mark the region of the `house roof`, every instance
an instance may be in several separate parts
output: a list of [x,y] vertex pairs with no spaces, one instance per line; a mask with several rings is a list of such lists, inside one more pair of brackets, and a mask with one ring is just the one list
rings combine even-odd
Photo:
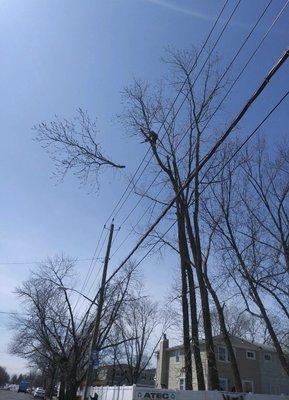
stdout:
[[[99,366],[99,370],[102,369],[116,369],[127,368],[128,370],[129,366],[128,364],[115,364],[117,365],[109,364],[104,364],[106,365],[101,365]],[[143,370],[144,374],[146,372],[153,372],[157,369],[153,368],[148,368]]]
[[[255,350],[262,350],[270,352],[274,352],[276,351],[274,347],[269,345],[256,342],[251,342],[245,339],[236,336],[230,335],[230,338],[233,346],[243,348]],[[222,343],[224,343],[223,335],[220,334],[213,337],[213,340],[215,344]],[[165,351],[169,351],[168,352],[183,348],[183,345],[175,345],[177,346],[170,347]],[[200,345],[205,345],[205,341],[206,340],[202,339],[200,341]]]

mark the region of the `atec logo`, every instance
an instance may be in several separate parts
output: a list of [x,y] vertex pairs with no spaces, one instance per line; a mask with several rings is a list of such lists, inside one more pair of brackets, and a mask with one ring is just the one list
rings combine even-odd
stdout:
[[175,400],[175,393],[171,393],[167,392],[164,393],[160,392],[148,392],[142,393],[144,392],[138,392],[138,398],[149,399],[158,399],[171,400]]

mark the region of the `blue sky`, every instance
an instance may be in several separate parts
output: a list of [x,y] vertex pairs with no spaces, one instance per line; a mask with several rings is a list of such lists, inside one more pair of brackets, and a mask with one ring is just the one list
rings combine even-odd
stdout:
[[[28,0],[0,0],[0,45],[1,57],[0,80],[1,153],[0,170],[1,177],[0,238],[0,311],[21,311],[21,306],[13,293],[14,287],[29,276],[29,270],[35,266],[28,262],[41,260],[50,255],[62,252],[81,259],[91,257],[103,224],[146,149],[135,139],[127,136],[114,117],[122,111],[120,90],[135,77],[158,81],[167,72],[160,61],[165,46],[171,45],[181,48],[201,45],[223,3],[216,0]],[[88,188],[80,188],[77,180],[71,176],[59,185],[51,176],[54,169],[52,161],[33,139],[32,126],[43,121],[53,120],[55,114],[70,118],[78,107],[88,110],[91,116],[97,116],[102,145],[114,159],[127,165],[125,174],[107,173],[103,176],[99,193],[89,193]],[[288,45],[288,8],[258,54],[226,105],[228,120],[232,117],[265,73]],[[217,49],[227,63],[267,2],[243,0],[237,13]],[[160,258],[150,258],[143,265],[143,271],[149,291],[158,298],[168,291],[175,262],[172,257]],[[253,127],[269,106],[274,104],[288,84],[288,65],[286,65],[263,97],[242,124],[244,131]],[[8,329],[8,318],[0,314],[0,365],[7,366],[10,373],[23,371],[26,362],[6,354],[7,346],[11,333]],[[289,103],[283,105],[263,130],[273,145],[285,132]],[[240,58],[240,64],[262,35],[285,1],[274,0],[256,33]],[[133,243],[133,237],[111,263],[113,268]],[[80,262],[77,266],[79,282],[86,272],[89,262]],[[130,226],[130,221],[119,236],[120,240]],[[228,12],[237,2],[230,0]],[[8,262],[27,262],[27,264],[2,264]],[[238,62],[234,71],[238,73]]]

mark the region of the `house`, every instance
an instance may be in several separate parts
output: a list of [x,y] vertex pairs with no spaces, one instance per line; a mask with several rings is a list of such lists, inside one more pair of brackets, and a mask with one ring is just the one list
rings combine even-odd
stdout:
[[[289,394],[289,378],[283,370],[280,363],[276,352],[273,347],[256,343],[252,343],[237,337],[231,335],[231,341],[235,352],[243,387],[244,392],[251,392],[263,394]],[[179,346],[169,347],[169,340],[164,336],[157,354],[156,387],[160,387],[172,389],[185,389],[184,358],[183,346]],[[220,389],[226,391],[232,390],[234,383],[228,352],[223,339],[221,335],[214,337],[215,352],[217,361],[217,366],[219,374]],[[201,355],[206,383],[207,386],[207,367],[205,351],[205,344],[202,340],[200,343]],[[197,388],[197,378],[193,360],[193,388]]]
[[[131,382],[129,378],[130,371],[128,365],[124,364],[117,365],[104,365],[99,367],[96,371],[95,386],[112,386],[116,385],[117,386],[130,384]],[[154,387],[155,383],[155,379],[156,369],[152,368],[153,369],[147,369],[143,370],[138,380],[137,379],[137,384],[144,386]]]

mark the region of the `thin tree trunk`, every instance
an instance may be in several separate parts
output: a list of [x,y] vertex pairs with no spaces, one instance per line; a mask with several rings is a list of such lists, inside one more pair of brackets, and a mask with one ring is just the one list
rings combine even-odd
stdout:
[[235,354],[230,338],[229,332],[228,332],[225,320],[223,308],[219,300],[218,296],[216,292],[213,288],[206,274],[204,272],[204,278],[208,289],[214,301],[217,310],[220,328],[227,348],[233,373],[234,381],[235,388],[238,393],[243,391],[241,378]]
[[258,293],[257,289],[253,283],[251,279],[250,278],[249,284],[252,291],[254,295],[255,302],[258,306],[264,320],[269,333],[279,358],[281,364],[284,370],[289,377],[289,364],[288,359],[285,355],[283,351],[281,346],[271,322],[263,303]]
[[207,289],[205,283],[203,279],[202,262],[202,258],[200,250],[200,243],[196,244],[190,218],[188,211],[186,213],[186,223],[188,235],[189,240],[194,260],[194,263],[197,275],[200,291],[202,310],[204,329],[206,350],[208,369],[208,390],[219,390],[219,380],[213,341],[211,318],[210,311],[208,294]]
[[66,384],[64,375],[61,371],[60,380],[60,386],[59,391],[58,400],[65,400],[65,386]]
[[57,369],[56,367],[53,367],[51,375],[51,378],[49,390],[49,399],[51,400],[53,397],[54,388],[55,384],[55,380]]
[[78,383],[75,379],[76,378],[70,378],[69,380],[68,387],[66,391],[66,394],[65,399],[68,400],[76,400],[77,396],[77,392],[79,384]]
[[184,221],[184,217],[181,212],[179,205],[177,215],[178,219],[178,241],[180,257],[181,265],[181,273],[182,291],[181,296],[183,319],[183,344],[184,350],[185,372],[185,386],[186,390],[193,390],[192,379],[192,357],[190,341],[189,326],[189,309],[187,295],[188,290],[187,285],[186,271],[187,267],[186,248],[186,239]]
[[265,307],[260,297],[256,286],[248,271],[245,263],[237,245],[228,217],[226,215],[226,222],[230,237],[230,241],[233,248],[239,261],[244,275],[248,283],[256,304],[258,306],[267,328],[275,348],[282,366],[287,375],[289,376],[289,363],[283,351],[277,336],[269,318]]
[[[198,390],[205,390],[205,381],[204,377],[203,366],[201,357],[199,337],[198,323],[197,310],[196,298],[194,278],[192,269],[190,264],[188,265],[187,272],[189,293],[190,299],[191,324],[191,330],[193,351],[195,363],[196,372],[198,385]],[[188,248],[187,251],[188,253]],[[189,253],[188,256],[189,258]]]

